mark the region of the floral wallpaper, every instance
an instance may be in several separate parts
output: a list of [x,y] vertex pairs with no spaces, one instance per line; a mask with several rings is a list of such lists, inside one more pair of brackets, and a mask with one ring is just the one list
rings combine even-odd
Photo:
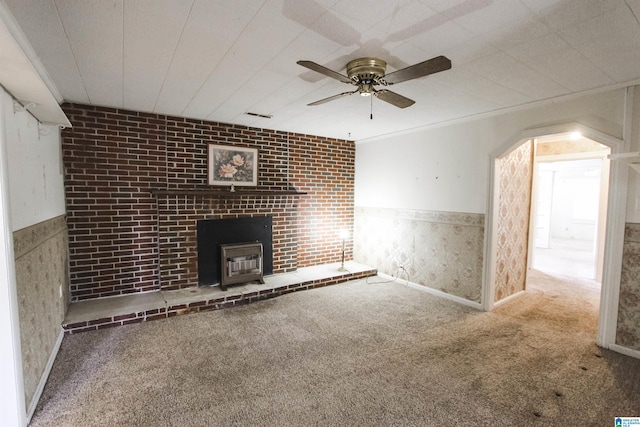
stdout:
[[495,302],[525,289],[528,246],[528,236],[531,198],[531,184],[533,168],[532,153],[532,141],[528,141],[500,160],[500,194],[498,212]]
[[589,139],[584,138],[577,140],[571,140],[540,142],[536,145],[536,156],[547,156],[571,153],[594,152],[608,152],[609,148]]
[[625,237],[623,249],[622,268],[618,314],[616,341],[619,345],[637,350],[640,350],[640,224],[634,223],[627,223],[625,230]]
[[[64,215],[32,226],[13,232],[17,288],[25,395],[27,407],[33,405],[32,401],[47,364],[62,330],[61,327],[68,304],[68,282],[67,229]],[[63,296],[59,296],[60,285],[63,290]]]
[[356,207],[354,226],[354,260],[378,269],[380,272],[479,303],[481,299],[483,256],[484,224],[484,215],[464,213],[361,207]]

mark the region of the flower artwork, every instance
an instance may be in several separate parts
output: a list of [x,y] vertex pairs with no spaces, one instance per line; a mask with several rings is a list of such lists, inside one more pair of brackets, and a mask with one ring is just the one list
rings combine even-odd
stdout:
[[209,144],[209,185],[238,186],[257,186],[257,149]]

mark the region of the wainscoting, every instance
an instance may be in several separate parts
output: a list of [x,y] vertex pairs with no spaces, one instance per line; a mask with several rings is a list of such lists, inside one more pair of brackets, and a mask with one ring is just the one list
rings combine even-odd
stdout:
[[637,285],[640,283],[640,224],[634,223],[626,223],[625,237],[623,253],[617,328],[616,340],[616,344],[636,350],[640,350],[640,286]]
[[373,266],[383,273],[478,303],[481,301],[484,229],[484,214],[409,210],[384,208],[357,207],[355,211],[354,234],[354,259],[364,264]]
[[67,229],[64,215],[14,232],[14,246],[22,356],[25,396],[28,412],[32,414],[47,377],[49,370],[61,341],[62,335],[61,325],[68,305],[69,294],[68,287],[68,249]]

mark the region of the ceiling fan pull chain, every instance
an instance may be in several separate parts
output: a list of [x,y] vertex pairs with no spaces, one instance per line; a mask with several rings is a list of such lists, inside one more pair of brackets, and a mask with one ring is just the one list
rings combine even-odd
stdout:
[[374,119],[373,118],[372,109],[373,100],[373,96],[370,96],[371,101],[370,114],[370,120]]

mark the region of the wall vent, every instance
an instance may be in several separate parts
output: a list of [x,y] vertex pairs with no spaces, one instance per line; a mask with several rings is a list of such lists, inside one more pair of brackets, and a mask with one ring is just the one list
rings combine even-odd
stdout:
[[245,114],[257,117],[270,119],[270,118],[274,117],[272,115],[268,114],[262,114],[250,112],[246,112]]

